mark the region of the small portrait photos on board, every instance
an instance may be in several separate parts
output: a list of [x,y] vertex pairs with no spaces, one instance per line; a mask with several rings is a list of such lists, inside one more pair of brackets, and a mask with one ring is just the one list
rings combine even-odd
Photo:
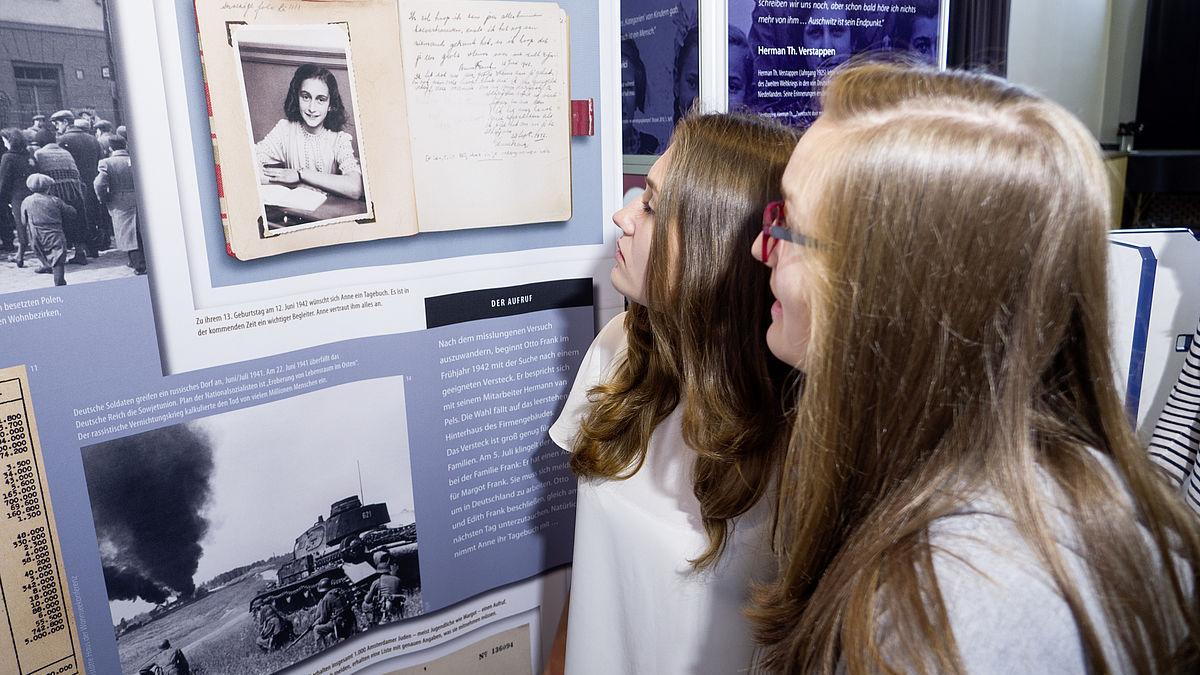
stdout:
[[372,203],[366,176],[363,140],[355,131],[361,128],[347,25],[335,23],[299,26],[263,25],[231,27],[231,36],[237,56],[243,100],[246,107],[251,153],[258,180],[257,189],[262,206],[260,236],[265,238],[329,224],[373,218]]

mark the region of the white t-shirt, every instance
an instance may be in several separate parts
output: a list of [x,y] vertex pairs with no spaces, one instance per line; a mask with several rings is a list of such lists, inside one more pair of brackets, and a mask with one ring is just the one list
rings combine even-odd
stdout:
[[[768,581],[773,564],[769,547],[770,507],[764,499],[736,521],[724,552],[714,567],[696,572],[689,563],[706,549],[707,539],[690,478],[695,455],[682,439],[682,408],[677,408],[657,427],[650,438],[645,464],[628,480],[579,480],[572,587],[569,613],[566,671],[569,675],[639,673],[667,675],[677,673],[733,673],[749,671],[754,649],[749,623],[743,615],[751,580]],[[560,417],[548,432],[557,445],[569,450],[588,405],[587,391],[610,376],[626,347],[623,313],[608,323],[589,348]]]

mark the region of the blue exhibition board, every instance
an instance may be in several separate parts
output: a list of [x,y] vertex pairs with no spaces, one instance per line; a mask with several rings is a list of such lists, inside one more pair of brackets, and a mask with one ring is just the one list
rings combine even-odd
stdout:
[[939,0],[906,0],[899,2],[813,2],[801,0],[728,0],[728,98],[730,110],[746,109],[801,128],[809,126],[820,112],[820,91],[830,71],[858,55],[894,56],[935,66],[945,64],[943,27],[946,23],[946,6]]

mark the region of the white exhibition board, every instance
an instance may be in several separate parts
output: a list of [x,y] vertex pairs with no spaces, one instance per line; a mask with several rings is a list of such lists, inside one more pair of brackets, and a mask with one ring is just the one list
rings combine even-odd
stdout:
[[1188,229],[1118,230],[1110,233],[1110,263],[1109,280],[1113,345],[1119,390],[1123,392],[1127,409],[1135,419],[1139,438],[1145,443],[1151,436],[1154,424],[1182,367],[1188,346],[1200,319],[1200,239]]

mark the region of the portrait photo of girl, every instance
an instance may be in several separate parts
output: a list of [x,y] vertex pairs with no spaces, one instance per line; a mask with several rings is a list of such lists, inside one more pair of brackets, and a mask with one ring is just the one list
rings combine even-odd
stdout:
[[331,25],[297,27],[273,26],[245,27],[235,31],[254,157],[263,209],[261,235],[267,237],[317,225],[367,218],[371,215],[360,142],[356,135],[354,94],[345,27]]

